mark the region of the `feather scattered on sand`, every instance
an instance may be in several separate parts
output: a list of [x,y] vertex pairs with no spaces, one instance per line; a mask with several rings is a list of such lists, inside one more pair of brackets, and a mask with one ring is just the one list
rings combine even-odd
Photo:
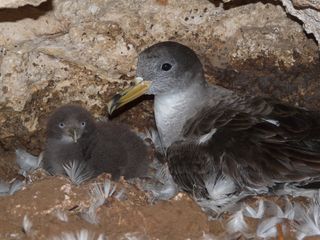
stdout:
[[25,184],[25,182],[17,179],[14,180],[14,181],[10,183],[0,180],[0,196],[3,196],[12,195],[16,192],[20,190]]
[[81,214],[82,218],[88,222],[92,224],[98,224],[99,220],[97,214],[97,209],[105,203],[108,198],[112,196],[115,192],[116,187],[110,180],[106,180],[104,184],[103,185],[99,183],[94,183],[90,190],[91,202],[91,204],[89,208]]
[[264,220],[258,225],[256,232],[257,236],[263,238],[269,238],[276,237],[277,233],[277,224],[281,223],[283,220],[283,219],[276,217],[272,217]]
[[176,196],[179,191],[178,188],[171,175],[168,167],[167,164],[163,164],[161,163],[156,159],[155,158],[152,165],[154,166],[156,172],[153,174],[149,176],[149,180],[142,184],[142,186],[141,186],[143,190],[149,192],[149,201],[152,202],[160,200],[168,200]]
[[56,211],[55,214],[60,221],[64,222],[68,222],[68,215],[63,211],[59,209],[59,210]]
[[118,200],[118,201],[122,201],[126,199],[127,197],[125,192],[126,192],[124,188],[120,189],[122,190],[116,192],[114,196],[114,198]]
[[208,179],[205,180],[205,185],[210,198],[197,198],[196,200],[199,205],[206,211],[210,213],[213,218],[219,217],[222,212],[228,211],[233,213],[241,209],[241,204],[239,201],[246,196],[247,196],[245,192],[235,193],[237,192],[235,184],[231,178],[223,176],[219,177],[211,175]]
[[258,208],[256,209],[248,205],[245,206],[243,210],[243,212],[244,216],[253,218],[257,219],[261,219],[263,216],[265,212],[265,207],[264,200],[260,199],[258,203]]
[[297,231],[297,239],[302,239],[308,236],[320,236],[320,215],[319,194],[319,190],[314,196],[309,206],[304,206],[300,204],[296,204],[295,207],[294,229]]
[[261,218],[265,217],[264,218],[260,223],[257,228],[257,229],[256,233],[258,237],[265,238],[269,238],[276,237],[278,233],[277,225],[283,223],[285,219],[289,220],[293,220],[295,216],[295,210],[294,206],[290,201],[288,198],[285,198],[286,203],[284,209],[280,208],[276,203],[269,201],[264,201],[264,206],[265,206],[263,215]]
[[20,169],[20,173],[25,176],[27,174],[25,173],[30,173],[40,167],[41,161],[42,159],[41,155],[38,157],[32,155],[26,151],[22,149],[16,149],[15,154],[16,152],[16,163],[19,165]]
[[128,233],[124,234],[121,238],[120,236],[120,240],[148,240],[151,238],[142,233],[136,232],[131,232],[133,233]]
[[9,195],[13,195],[13,194],[21,189],[22,189],[22,188],[25,184],[25,182],[17,179],[13,181],[10,186]]
[[24,233],[29,234],[31,233],[31,229],[33,224],[32,223],[26,214],[23,218],[22,227]]
[[95,235],[97,234],[87,231],[89,230],[83,229],[79,230],[81,231],[75,233],[69,232],[65,232],[63,233],[59,236],[55,236],[50,239],[52,240],[105,240],[109,239],[102,234],[100,234],[96,239]]
[[228,233],[233,233],[237,232],[246,233],[248,230],[248,226],[246,222],[245,221],[243,214],[243,210],[239,210],[230,217],[227,222],[227,229]]

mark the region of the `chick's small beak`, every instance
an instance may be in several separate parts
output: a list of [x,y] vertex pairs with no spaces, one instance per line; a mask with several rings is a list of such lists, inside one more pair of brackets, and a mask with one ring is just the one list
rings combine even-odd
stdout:
[[71,129],[70,128],[69,133],[75,143],[77,143],[79,138],[80,138],[80,134],[78,133],[77,129],[73,129],[75,128]]
[[107,108],[108,112],[110,115],[117,109],[134,100],[146,93],[150,87],[151,83],[150,81],[143,80],[142,78],[137,77],[134,81],[134,85],[113,96],[109,102],[108,101]]
[[74,130],[73,133],[73,139],[76,144],[77,142],[78,138],[79,140],[79,135],[78,135],[76,130]]

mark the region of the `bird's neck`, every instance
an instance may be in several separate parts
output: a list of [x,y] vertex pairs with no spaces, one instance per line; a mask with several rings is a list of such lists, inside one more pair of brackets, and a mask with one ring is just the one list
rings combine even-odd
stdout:
[[196,113],[199,107],[203,101],[203,96],[207,90],[207,85],[202,85],[194,85],[188,88],[183,90],[173,91],[169,93],[158,95],[155,96],[154,109],[157,128],[164,148],[168,147],[174,142],[181,138],[181,130],[185,123],[190,117]]

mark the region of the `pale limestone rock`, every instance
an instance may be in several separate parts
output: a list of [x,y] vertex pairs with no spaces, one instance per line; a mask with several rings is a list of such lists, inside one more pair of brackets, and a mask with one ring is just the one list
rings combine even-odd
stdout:
[[292,15],[296,17],[303,22],[303,26],[306,32],[314,35],[319,45],[320,43],[320,1],[309,0],[309,1],[296,0],[292,2],[291,0],[281,0],[286,9],[287,12]]
[[319,10],[320,10],[320,1],[318,0],[294,0],[292,1],[295,8],[313,8]]
[[44,2],[48,0],[0,0],[0,8],[16,8],[27,5],[37,6]]
[[[303,22],[303,27],[307,33],[310,33],[314,35],[319,45],[320,37],[320,1],[318,0],[281,0],[282,3],[288,13],[289,14],[297,18],[301,21]],[[241,3],[241,0],[221,0],[223,3],[230,4],[230,2]]]

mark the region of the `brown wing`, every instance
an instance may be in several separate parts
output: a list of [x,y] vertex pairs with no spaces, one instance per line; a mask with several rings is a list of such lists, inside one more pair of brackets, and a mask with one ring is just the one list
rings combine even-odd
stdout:
[[205,109],[188,121],[184,128],[184,135],[185,141],[175,143],[167,151],[170,168],[178,183],[187,191],[194,191],[194,184],[200,189],[204,188],[203,180],[208,175],[221,171],[223,175],[231,176],[239,187],[257,188],[266,187],[272,187],[275,183],[311,181],[320,175],[320,114],[318,113],[286,105],[275,100],[264,98],[252,98],[248,100],[239,101],[228,104],[222,103],[217,106]]

